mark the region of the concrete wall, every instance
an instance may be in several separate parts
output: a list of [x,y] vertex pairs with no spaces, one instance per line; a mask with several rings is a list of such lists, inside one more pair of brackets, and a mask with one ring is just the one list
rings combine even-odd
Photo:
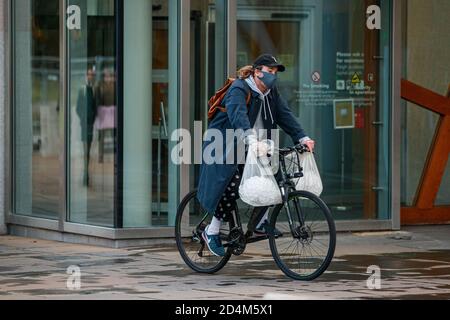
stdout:
[[5,123],[5,110],[6,106],[5,102],[6,96],[6,74],[5,69],[6,65],[5,60],[5,39],[6,41],[5,32],[5,21],[6,9],[5,0],[0,0],[0,235],[4,234],[6,233],[5,216],[5,167]]

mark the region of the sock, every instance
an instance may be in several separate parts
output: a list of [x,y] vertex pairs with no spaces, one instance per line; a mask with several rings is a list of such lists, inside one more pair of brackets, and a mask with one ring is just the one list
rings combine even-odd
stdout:
[[214,216],[210,224],[207,229],[207,234],[210,235],[218,235],[220,232],[220,228],[222,223],[220,220],[215,217]]
[[256,228],[256,229],[260,228],[261,225],[267,220],[268,220],[269,212],[269,208],[268,208],[265,213],[261,220],[258,224]]

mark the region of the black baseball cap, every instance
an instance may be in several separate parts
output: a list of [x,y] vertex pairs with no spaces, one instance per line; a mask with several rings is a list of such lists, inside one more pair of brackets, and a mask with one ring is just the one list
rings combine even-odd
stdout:
[[277,67],[279,72],[284,72],[286,69],[284,65],[280,64],[276,58],[272,55],[268,54],[263,54],[257,58],[253,64],[254,69],[255,68],[263,66],[272,67]]

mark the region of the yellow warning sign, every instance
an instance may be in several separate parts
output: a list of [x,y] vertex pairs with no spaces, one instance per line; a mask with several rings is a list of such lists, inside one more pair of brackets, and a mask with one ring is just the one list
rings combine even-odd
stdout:
[[358,74],[359,73],[355,73],[353,77],[352,78],[352,84],[357,84],[361,83],[361,80]]

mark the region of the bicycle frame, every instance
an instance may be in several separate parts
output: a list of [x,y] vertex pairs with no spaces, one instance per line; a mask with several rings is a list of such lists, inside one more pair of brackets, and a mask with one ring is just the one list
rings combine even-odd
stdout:
[[[296,236],[296,233],[294,229],[294,222],[293,222],[291,209],[289,206],[289,197],[290,193],[296,191],[295,184],[290,179],[304,176],[301,172],[292,174],[293,175],[287,174],[286,164],[285,159],[285,155],[280,155],[281,173],[280,188],[283,199],[283,204],[286,209],[291,232],[293,236]],[[305,226],[305,221],[298,199],[294,199],[295,207],[296,214],[301,227]],[[297,161],[300,162],[299,157],[300,150],[299,152],[295,147],[291,151],[296,153]],[[303,147],[303,152],[305,152]]]
[[[281,179],[278,181],[283,202],[282,205],[286,207],[290,229],[294,237],[298,236],[294,228],[294,220],[292,219],[293,215],[289,206],[289,194],[296,191],[295,185],[291,179],[296,178],[300,178],[303,176],[301,172],[292,174],[287,173],[285,158],[286,154],[280,154],[280,158],[281,170],[280,169]],[[241,220],[239,215],[233,210],[232,221],[230,230],[230,234],[237,231],[239,234],[239,238],[230,241],[224,244],[224,248],[229,247],[238,241],[244,239],[245,244],[260,242],[268,239],[268,236],[256,237],[252,237],[252,232],[248,232],[244,234]],[[295,212],[301,227],[304,227],[305,223],[304,217],[298,199],[294,199],[295,207]],[[195,235],[198,236],[201,234],[200,229],[201,226],[209,216],[207,212],[200,222],[195,228]],[[299,152],[298,147],[287,149],[285,149],[285,152],[296,152],[297,159],[299,162]],[[303,152],[305,152],[304,146],[302,148]],[[252,220],[252,216],[250,220]]]

